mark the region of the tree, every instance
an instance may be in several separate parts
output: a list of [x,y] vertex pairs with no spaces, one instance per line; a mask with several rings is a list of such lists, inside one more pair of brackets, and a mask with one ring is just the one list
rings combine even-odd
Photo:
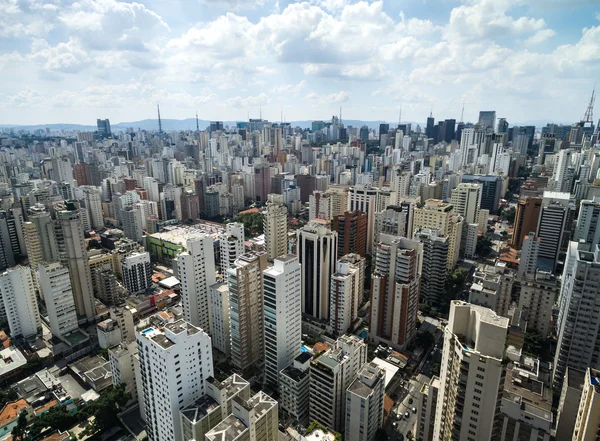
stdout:
[[515,219],[516,214],[516,210],[515,207],[510,207],[509,209],[504,211],[503,216],[503,217],[509,224],[513,224]]
[[0,391],[0,408],[2,408],[9,402],[16,401],[14,400],[18,399],[18,395],[16,391],[12,388],[8,388],[8,389]]
[[478,238],[476,246],[476,252],[479,256],[483,257],[487,257],[491,253],[492,247],[492,241],[487,238],[482,236]]
[[246,213],[239,216],[235,221],[240,222],[244,225],[245,234],[249,236],[257,236],[263,233],[263,219],[264,217],[262,213]]
[[533,330],[525,333],[524,349],[523,347],[525,353],[538,357],[542,353],[544,340],[540,334],[537,331]]
[[120,408],[124,407],[131,398],[131,394],[126,391],[124,384],[120,384],[115,387],[110,388],[102,392],[99,398],[91,403],[85,410],[85,415],[94,417],[93,421],[86,429],[87,433],[92,433],[113,427],[118,419],[118,415]]
[[468,276],[468,271],[463,268],[458,268],[448,273],[445,284],[445,291],[443,296],[440,301],[440,306],[443,311],[448,311],[450,306],[450,300],[460,299],[460,294],[465,287],[465,283]]
[[378,441],[387,441],[388,439],[388,438],[387,434],[383,428],[378,428],[375,433],[375,440]]
[[31,438],[35,438],[40,435],[43,430],[49,427],[62,431],[67,430],[78,422],[78,417],[72,414],[70,414],[64,406],[57,405],[52,407],[47,411],[41,414],[35,418],[30,428],[29,434]]
[[25,411],[21,411],[18,420],[17,425],[13,429],[11,433],[14,441],[23,441],[26,437],[26,430],[28,422],[27,419],[27,414]]
[[430,375],[433,376],[439,376],[441,367],[439,363],[432,363],[430,371]]
[[88,250],[91,249],[101,249],[102,247],[99,241],[95,239],[91,239],[88,243]]

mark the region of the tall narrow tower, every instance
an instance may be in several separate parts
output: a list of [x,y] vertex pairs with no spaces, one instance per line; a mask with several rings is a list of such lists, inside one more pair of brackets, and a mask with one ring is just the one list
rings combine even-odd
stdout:
[[159,135],[163,133],[162,128],[162,126],[160,114],[160,109],[158,104],[157,104],[158,122]]
[[595,100],[595,85],[594,83],[594,88],[591,96],[590,101],[586,110],[584,117],[582,121],[585,122],[593,123],[593,111]]

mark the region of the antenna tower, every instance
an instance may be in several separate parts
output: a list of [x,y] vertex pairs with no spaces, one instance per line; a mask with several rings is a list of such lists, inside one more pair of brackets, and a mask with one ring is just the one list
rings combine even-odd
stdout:
[[160,109],[158,104],[157,104],[158,122],[159,135],[163,133],[162,128],[162,126],[160,114]]
[[196,110],[196,124],[198,133],[200,131],[199,129],[199,125],[198,114]]
[[582,121],[585,122],[589,122],[593,123],[593,111],[595,100],[595,85],[594,83],[594,88],[591,96],[590,101],[586,110],[584,117]]
[[401,123],[402,110],[402,106],[401,104],[399,111],[399,125],[398,123],[399,127]]
[[460,122],[464,122],[464,101],[463,99],[463,104],[461,114]]

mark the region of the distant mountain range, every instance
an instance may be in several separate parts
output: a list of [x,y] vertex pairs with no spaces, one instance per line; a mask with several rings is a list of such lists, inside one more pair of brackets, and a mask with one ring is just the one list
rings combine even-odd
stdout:
[[[94,131],[98,128],[94,125],[85,125],[75,124],[59,123],[57,124],[13,125],[14,124],[0,124],[0,128],[12,128],[32,131],[40,129],[48,129],[56,131]],[[158,123],[157,119],[145,119],[145,120],[129,122],[111,123],[112,130],[117,131],[125,130],[129,128],[147,130],[158,130]],[[180,119],[161,119],[163,131],[178,130],[196,130],[196,118]],[[380,124],[387,123],[392,127],[397,127],[397,122],[353,120],[342,120],[345,126],[361,127],[365,125],[372,129],[378,129]],[[528,125],[533,125],[539,128],[544,126],[550,121],[546,120],[536,120],[513,124],[521,126]],[[312,120],[299,120],[297,121],[290,121],[292,127],[311,128]],[[210,120],[199,120],[198,122],[201,130],[206,129],[210,124]],[[235,126],[237,121],[224,121],[224,126]],[[426,123],[422,122],[411,122],[414,128],[419,123],[423,129]]]

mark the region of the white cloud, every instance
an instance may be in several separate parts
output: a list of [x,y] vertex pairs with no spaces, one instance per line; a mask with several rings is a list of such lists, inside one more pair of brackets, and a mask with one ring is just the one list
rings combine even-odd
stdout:
[[256,96],[250,96],[244,97],[238,96],[225,100],[226,106],[231,107],[244,108],[251,107],[255,107],[262,106],[268,104],[271,100],[264,92]]
[[527,39],[526,42],[528,44],[539,44],[556,35],[555,31],[551,29],[544,29],[537,32],[532,36]]
[[340,90],[339,92],[325,95],[320,95],[314,92],[310,93],[305,96],[305,99],[321,104],[339,104],[347,102],[350,98],[350,94],[346,91]]
[[276,94],[294,95],[296,96],[302,92],[306,88],[307,84],[306,80],[301,80],[297,85],[290,84],[274,86],[271,91]]

